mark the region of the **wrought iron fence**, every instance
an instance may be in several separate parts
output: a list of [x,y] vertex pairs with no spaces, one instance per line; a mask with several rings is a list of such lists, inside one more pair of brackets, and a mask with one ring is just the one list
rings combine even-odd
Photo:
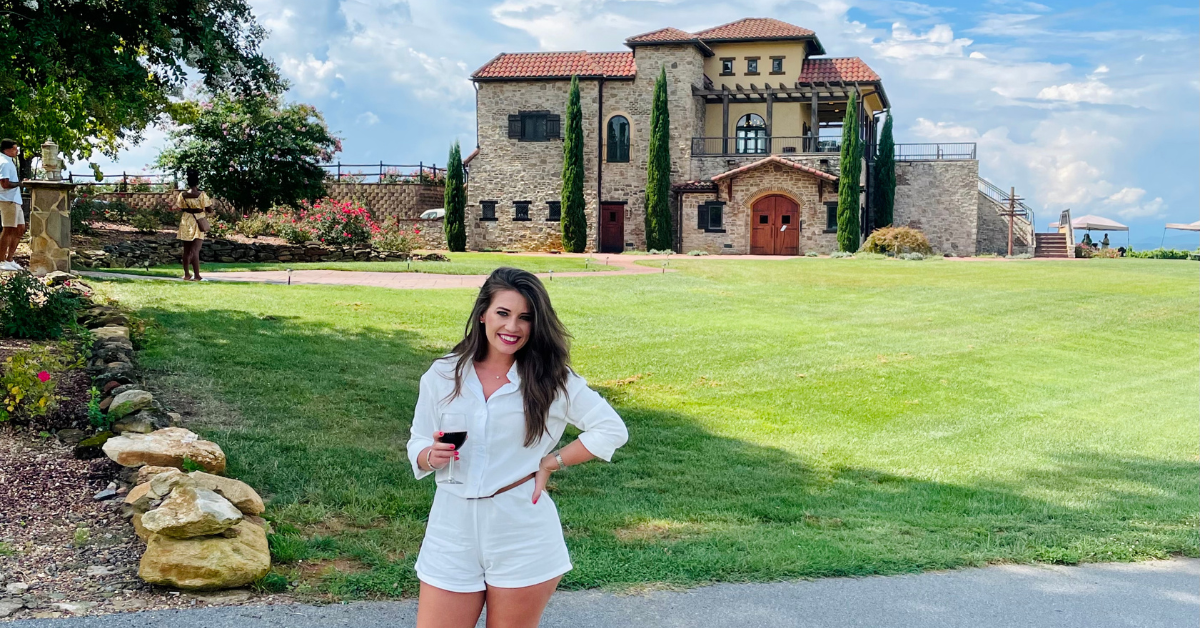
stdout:
[[[318,165],[327,172],[328,179],[332,182],[357,183],[413,183],[436,184],[444,181],[446,169],[420,162],[416,164],[346,164],[338,162]],[[66,172],[65,176],[69,181],[79,186],[90,186],[93,192],[120,192],[125,193],[148,192],[160,192],[182,189],[184,181],[177,174],[164,172],[104,174]]]
[[910,144],[895,144],[895,160],[900,161],[958,160],[976,160],[976,143],[910,143]]

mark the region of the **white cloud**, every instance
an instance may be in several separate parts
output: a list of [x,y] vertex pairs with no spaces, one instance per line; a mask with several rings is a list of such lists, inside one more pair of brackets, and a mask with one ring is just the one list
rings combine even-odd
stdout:
[[969,58],[974,59],[985,59],[989,58],[983,53],[978,51],[974,51],[970,53]]
[[1130,219],[1145,218],[1160,218],[1166,215],[1165,211],[1166,205],[1162,197],[1157,197],[1153,200],[1141,205],[1128,207],[1117,211],[1118,215],[1124,218]]
[[892,27],[892,38],[875,46],[876,52],[882,56],[902,60],[909,60],[920,57],[940,57],[944,56],[963,57],[964,48],[973,44],[972,40],[964,38],[955,38],[952,28],[945,24],[939,24],[922,34],[914,32],[902,23],[894,23]]
[[1114,102],[1115,94],[1114,90],[1104,83],[1097,80],[1091,80],[1086,82],[1074,83],[1068,83],[1061,85],[1054,85],[1044,88],[1038,92],[1037,98],[1047,100],[1059,100],[1071,102],[1087,102],[1104,104]]
[[283,74],[293,82],[295,88],[305,97],[310,97],[328,93],[330,79],[341,78],[336,72],[337,64],[329,60],[324,61],[316,59],[312,53],[307,53],[305,58],[301,59],[288,54],[281,54],[279,65]]
[[1142,198],[1146,195],[1146,190],[1138,187],[1125,187],[1110,196],[1103,201],[1104,206],[1115,209],[1117,214],[1124,218],[1150,218],[1163,216],[1165,203],[1162,197],[1157,197],[1145,203],[1141,203]]
[[1106,74],[1110,71],[1107,65],[1102,64],[1093,71],[1092,76],[1098,76],[1096,75]]
[[381,119],[376,114],[370,111],[367,111],[356,117],[356,124],[364,126],[372,126],[378,123]]

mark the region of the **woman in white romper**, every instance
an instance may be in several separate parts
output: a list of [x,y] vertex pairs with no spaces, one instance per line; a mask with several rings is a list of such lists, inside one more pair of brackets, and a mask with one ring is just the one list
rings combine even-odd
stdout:
[[[488,628],[535,627],[562,575],[572,568],[554,503],[544,489],[551,473],[598,458],[608,461],[627,440],[627,428],[614,410],[569,367],[569,336],[552,307],[543,284],[532,273],[504,267],[492,272],[480,291],[467,324],[464,338],[447,357],[437,360],[422,378],[407,451],[417,479],[435,472],[439,482],[415,570],[421,582],[417,628],[473,628],[486,602]],[[442,416],[457,415],[468,431],[460,452],[452,444],[440,442]],[[577,440],[554,452],[568,423],[583,431]],[[462,484],[441,484],[453,459],[453,477]]]

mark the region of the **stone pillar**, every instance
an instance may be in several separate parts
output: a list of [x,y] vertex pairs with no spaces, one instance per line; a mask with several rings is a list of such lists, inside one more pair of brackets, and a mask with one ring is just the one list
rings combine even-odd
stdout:
[[70,272],[71,240],[70,205],[74,184],[64,181],[48,181],[30,180],[21,183],[31,194],[31,212],[29,222],[30,246],[31,250],[30,271],[37,276],[44,276],[53,271]]

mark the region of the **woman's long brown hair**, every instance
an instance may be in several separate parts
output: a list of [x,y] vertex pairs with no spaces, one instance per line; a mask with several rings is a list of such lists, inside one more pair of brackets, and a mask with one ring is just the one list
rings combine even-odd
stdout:
[[474,361],[483,361],[490,347],[482,320],[497,291],[514,290],[525,298],[531,318],[531,331],[526,343],[515,355],[525,413],[525,432],[524,446],[529,447],[538,442],[547,431],[546,422],[550,407],[560,392],[565,394],[567,380],[570,373],[569,344],[570,335],[557,317],[544,286],[536,276],[526,271],[508,267],[501,267],[492,272],[482,286],[466,326],[464,337],[452,350],[451,355],[456,357],[454,389],[449,398],[460,396],[466,367]]

